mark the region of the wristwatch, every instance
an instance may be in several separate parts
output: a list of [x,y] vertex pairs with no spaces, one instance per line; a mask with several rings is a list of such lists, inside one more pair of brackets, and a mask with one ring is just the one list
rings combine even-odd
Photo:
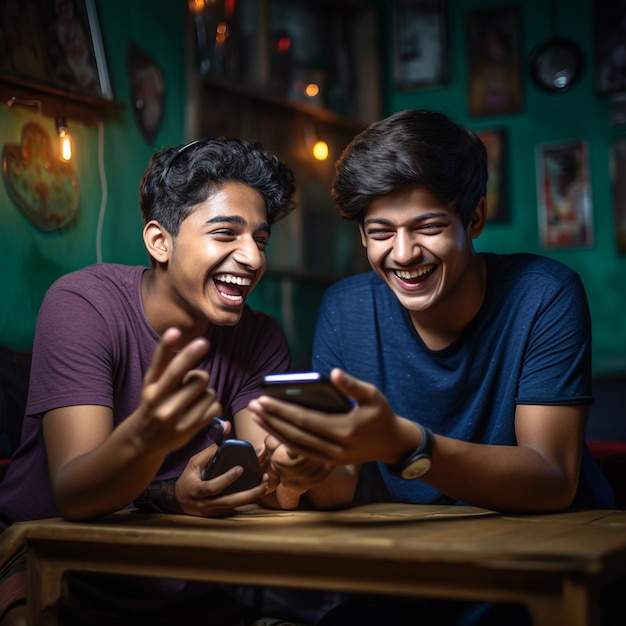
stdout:
[[424,475],[430,469],[433,444],[433,434],[429,429],[417,424],[421,431],[421,441],[417,448],[414,450],[399,463],[394,465],[388,465],[389,471],[394,475],[409,480],[417,479]]

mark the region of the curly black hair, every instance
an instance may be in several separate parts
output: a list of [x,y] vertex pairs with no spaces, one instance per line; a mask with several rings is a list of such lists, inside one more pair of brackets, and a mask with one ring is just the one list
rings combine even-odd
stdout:
[[198,139],[183,146],[163,150],[153,155],[142,178],[140,188],[140,206],[144,223],[154,220],[158,222],[173,236],[177,235],[182,222],[191,212],[196,205],[204,201],[227,182],[240,182],[258,191],[266,202],[268,222],[271,226],[295,209],[295,176],[292,170],[274,155],[268,152],[258,143],[239,139],[222,137]]

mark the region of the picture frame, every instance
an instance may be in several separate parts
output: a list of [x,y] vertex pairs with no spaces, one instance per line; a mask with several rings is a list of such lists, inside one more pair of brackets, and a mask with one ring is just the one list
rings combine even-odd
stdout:
[[593,39],[596,81],[596,93],[601,96],[618,93],[626,91],[626,71],[623,58],[626,51],[624,43],[626,39],[626,5],[622,2],[616,2],[612,0],[595,0],[592,4],[593,16]]
[[522,57],[521,44],[521,21],[519,7],[511,6],[468,12],[466,25],[467,35],[468,104],[470,116],[479,117],[517,112],[523,109],[523,84],[521,72]]
[[582,140],[552,143],[538,146],[536,155],[539,222],[542,246],[546,248],[558,248],[591,247],[594,241],[592,202],[587,141]]
[[448,19],[445,0],[393,0],[393,76],[396,89],[403,91],[417,90],[422,88],[442,86],[447,83],[449,78],[448,39]]
[[112,100],[113,98],[95,4],[95,0],[22,0],[18,2],[0,2],[0,36],[9,43],[0,49],[0,74],[27,85],[35,85],[63,92],[100,100]]
[[508,133],[505,128],[478,129],[476,133],[483,143],[487,151],[488,167],[487,194],[487,222],[492,223],[505,223],[510,222],[510,201],[509,166],[508,162],[509,158]]
[[611,146],[610,159],[610,168],[612,189],[616,247],[619,254],[626,254],[626,137],[622,137],[614,140]]

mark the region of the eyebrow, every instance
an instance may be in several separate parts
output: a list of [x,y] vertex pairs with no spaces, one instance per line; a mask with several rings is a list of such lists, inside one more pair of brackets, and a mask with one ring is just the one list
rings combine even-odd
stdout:
[[[210,219],[204,223],[208,224],[227,223],[245,226],[249,223],[242,217],[237,215],[218,215]],[[267,222],[263,221],[257,224],[254,231],[264,231],[271,234],[271,227]]]
[[[434,218],[449,217],[449,214],[445,212],[432,212],[428,213],[422,214],[412,219],[411,222],[415,223]],[[384,218],[371,218],[364,220],[364,227],[372,224],[381,224],[386,225],[393,226],[392,221]]]

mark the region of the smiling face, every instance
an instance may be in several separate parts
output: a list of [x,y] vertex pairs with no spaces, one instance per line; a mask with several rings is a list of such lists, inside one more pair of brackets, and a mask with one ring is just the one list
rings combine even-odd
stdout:
[[266,264],[265,251],[270,234],[265,203],[261,195],[255,190],[242,183],[227,182],[205,201],[196,206],[183,221],[175,239],[156,222],[148,223],[143,232],[149,252],[157,262],[156,277],[144,290],[144,305],[149,322],[159,333],[172,324],[202,334],[210,324],[229,326],[235,325],[241,317],[245,300],[265,272]]
[[404,307],[409,310],[414,322],[425,316],[443,319],[457,313],[461,314],[476,297],[478,290],[482,301],[482,290],[478,289],[481,272],[477,271],[480,264],[471,241],[481,233],[484,220],[484,201],[480,204],[469,226],[464,227],[458,214],[453,210],[442,207],[432,193],[422,187],[408,187],[374,199],[363,213],[362,239],[372,268],[389,287]]

